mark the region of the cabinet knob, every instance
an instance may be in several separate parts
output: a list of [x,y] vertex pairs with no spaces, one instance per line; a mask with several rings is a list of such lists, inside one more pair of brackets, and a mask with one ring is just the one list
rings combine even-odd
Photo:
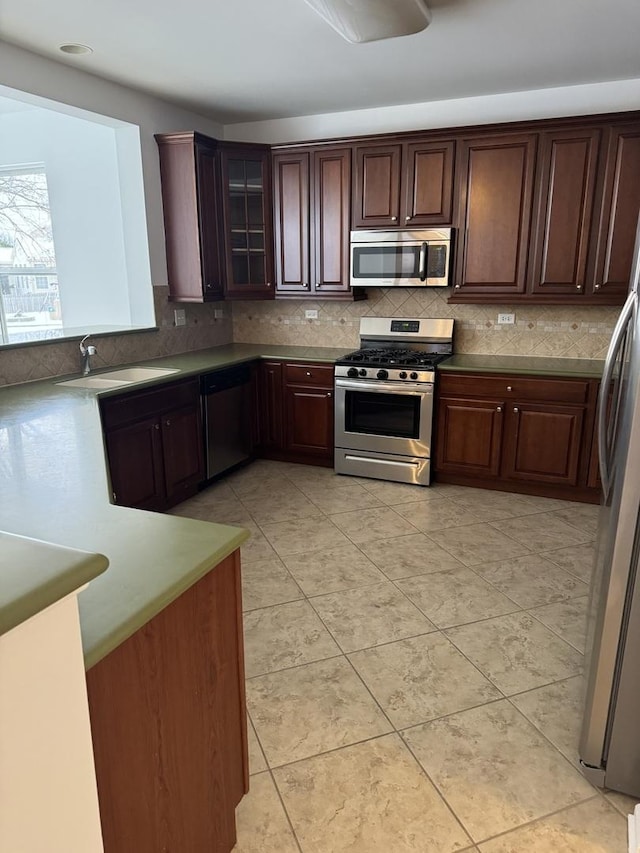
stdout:
[[507,386],[506,389],[509,392],[513,391],[512,390],[512,386]]
[[409,215],[405,217],[405,221],[408,222],[410,221],[412,217]]
[[498,406],[496,410],[499,413],[503,412],[502,411],[502,407],[500,406]]
[[312,376],[311,372],[307,371],[306,370],[306,375],[307,377],[311,377]]
[[329,400],[332,396],[332,392],[328,392],[327,394],[327,398],[329,398]]
[[595,290],[599,290],[600,288],[600,284],[595,284],[594,287]]
[[171,422],[168,418],[165,423],[168,428],[171,424]]
[[576,284],[576,289],[579,290],[583,289],[582,288],[582,285],[578,284],[577,286]]
[[397,216],[392,216],[390,220],[394,222],[397,221]]
[[460,284],[456,284],[455,287],[455,289],[460,289],[461,285]]
[[515,413],[519,413],[519,408],[515,407],[513,409],[514,414]]
[[159,424],[155,424],[154,427],[155,430],[159,430],[160,429],[160,425]]

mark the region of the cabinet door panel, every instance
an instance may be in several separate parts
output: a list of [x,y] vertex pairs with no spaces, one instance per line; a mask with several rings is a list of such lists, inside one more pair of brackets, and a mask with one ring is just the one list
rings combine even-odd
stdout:
[[290,154],[279,154],[274,156],[273,163],[274,172],[276,264],[277,289],[281,292],[308,292],[310,288],[309,249],[310,232],[309,227],[309,152],[297,152]]
[[500,294],[509,295],[524,292],[530,231],[536,146],[536,135],[514,136],[462,141],[459,162],[461,179],[460,212],[461,229],[457,273],[454,294],[479,296]]
[[316,292],[349,292],[349,242],[351,195],[351,149],[343,148],[317,151],[313,153],[314,198],[313,221],[314,273],[313,285]]
[[204,478],[203,455],[203,439],[200,412],[198,406],[190,406],[168,412],[162,416],[161,421],[166,494],[169,504],[177,503],[193,492]]
[[577,406],[560,406],[544,404],[510,404],[508,408],[508,423],[505,444],[505,456],[503,474],[508,478],[535,482],[577,485],[578,469],[582,438],[585,408]]
[[411,143],[407,144],[404,172],[406,187],[404,195],[406,207],[404,222],[411,226],[446,225],[452,223],[453,165],[455,141]]
[[165,502],[162,445],[159,418],[153,417],[107,432],[106,439],[112,488],[115,495],[115,502],[120,505],[152,510],[164,508]]
[[355,151],[355,183],[353,221],[353,228],[397,227],[399,223],[401,144],[380,146],[356,146]]
[[545,134],[542,139],[541,152],[542,166],[532,276],[532,289],[534,293],[562,293],[573,294],[584,291],[586,280],[587,258],[601,132],[597,129]]
[[437,437],[437,471],[491,477],[499,476],[502,433],[502,421],[505,402],[497,400],[471,400],[451,398],[439,398]]
[[258,391],[259,391],[259,445],[266,449],[280,449],[284,446],[282,417],[283,411],[283,366],[281,362],[261,362]]
[[623,298],[628,291],[640,204],[640,129],[637,124],[612,129],[608,150],[602,208],[599,227],[597,256],[593,286],[593,292],[602,295],[618,295]]
[[196,144],[196,177],[198,193],[198,212],[200,231],[200,243],[202,274],[202,284],[205,302],[223,299],[222,254],[222,248],[220,244],[220,231],[219,208],[220,193],[215,150],[202,145]]
[[333,455],[333,429],[334,425],[332,392],[324,389],[316,389],[305,387],[287,386],[285,390],[286,400],[286,446],[290,451],[328,457]]

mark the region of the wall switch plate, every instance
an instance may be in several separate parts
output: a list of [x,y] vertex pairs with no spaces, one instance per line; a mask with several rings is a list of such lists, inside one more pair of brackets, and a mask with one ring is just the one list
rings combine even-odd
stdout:
[[224,313],[224,309],[214,309],[214,319],[223,319],[225,315]]
[[306,309],[305,312],[305,318],[308,319],[318,319],[318,310],[312,309]]
[[186,326],[186,313],[185,309],[175,309],[174,314],[175,326]]
[[499,313],[497,320],[497,324],[502,325],[515,324],[515,314],[509,313]]

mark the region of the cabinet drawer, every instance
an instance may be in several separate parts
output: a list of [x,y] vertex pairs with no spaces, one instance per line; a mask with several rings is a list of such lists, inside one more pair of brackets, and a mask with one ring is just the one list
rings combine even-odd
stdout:
[[329,389],[333,387],[334,373],[334,369],[333,365],[302,364],[285,364],[285,384],[310,385],[316,387],[328,388]]
[[199,379],[193,379],[187,381],[165,385],[146,391],[130,391],[121,395],[104,399],[101,403],[102,416],[104,428],[108,430],[147,417],[160,414],[165,411],[195,404],[199,398]]
[[441,373],[440,378],[440,394],[449,396],[494,397],[525,401],[548,401],[566,403],[586,403],[590,384],[586,381],[566,379],[524,377],[516,375],[492,376],[473,374],[455,374]]

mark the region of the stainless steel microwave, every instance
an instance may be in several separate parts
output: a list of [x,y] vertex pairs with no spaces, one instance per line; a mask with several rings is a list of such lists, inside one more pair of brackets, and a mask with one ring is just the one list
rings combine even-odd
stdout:
[[350,287],[366,286],[389,287],[399,286],[410,287],[447,287],[450,283],[450,273],[452,234],[452,228],[443,228],[435,230],[352,231],[350,246]]

